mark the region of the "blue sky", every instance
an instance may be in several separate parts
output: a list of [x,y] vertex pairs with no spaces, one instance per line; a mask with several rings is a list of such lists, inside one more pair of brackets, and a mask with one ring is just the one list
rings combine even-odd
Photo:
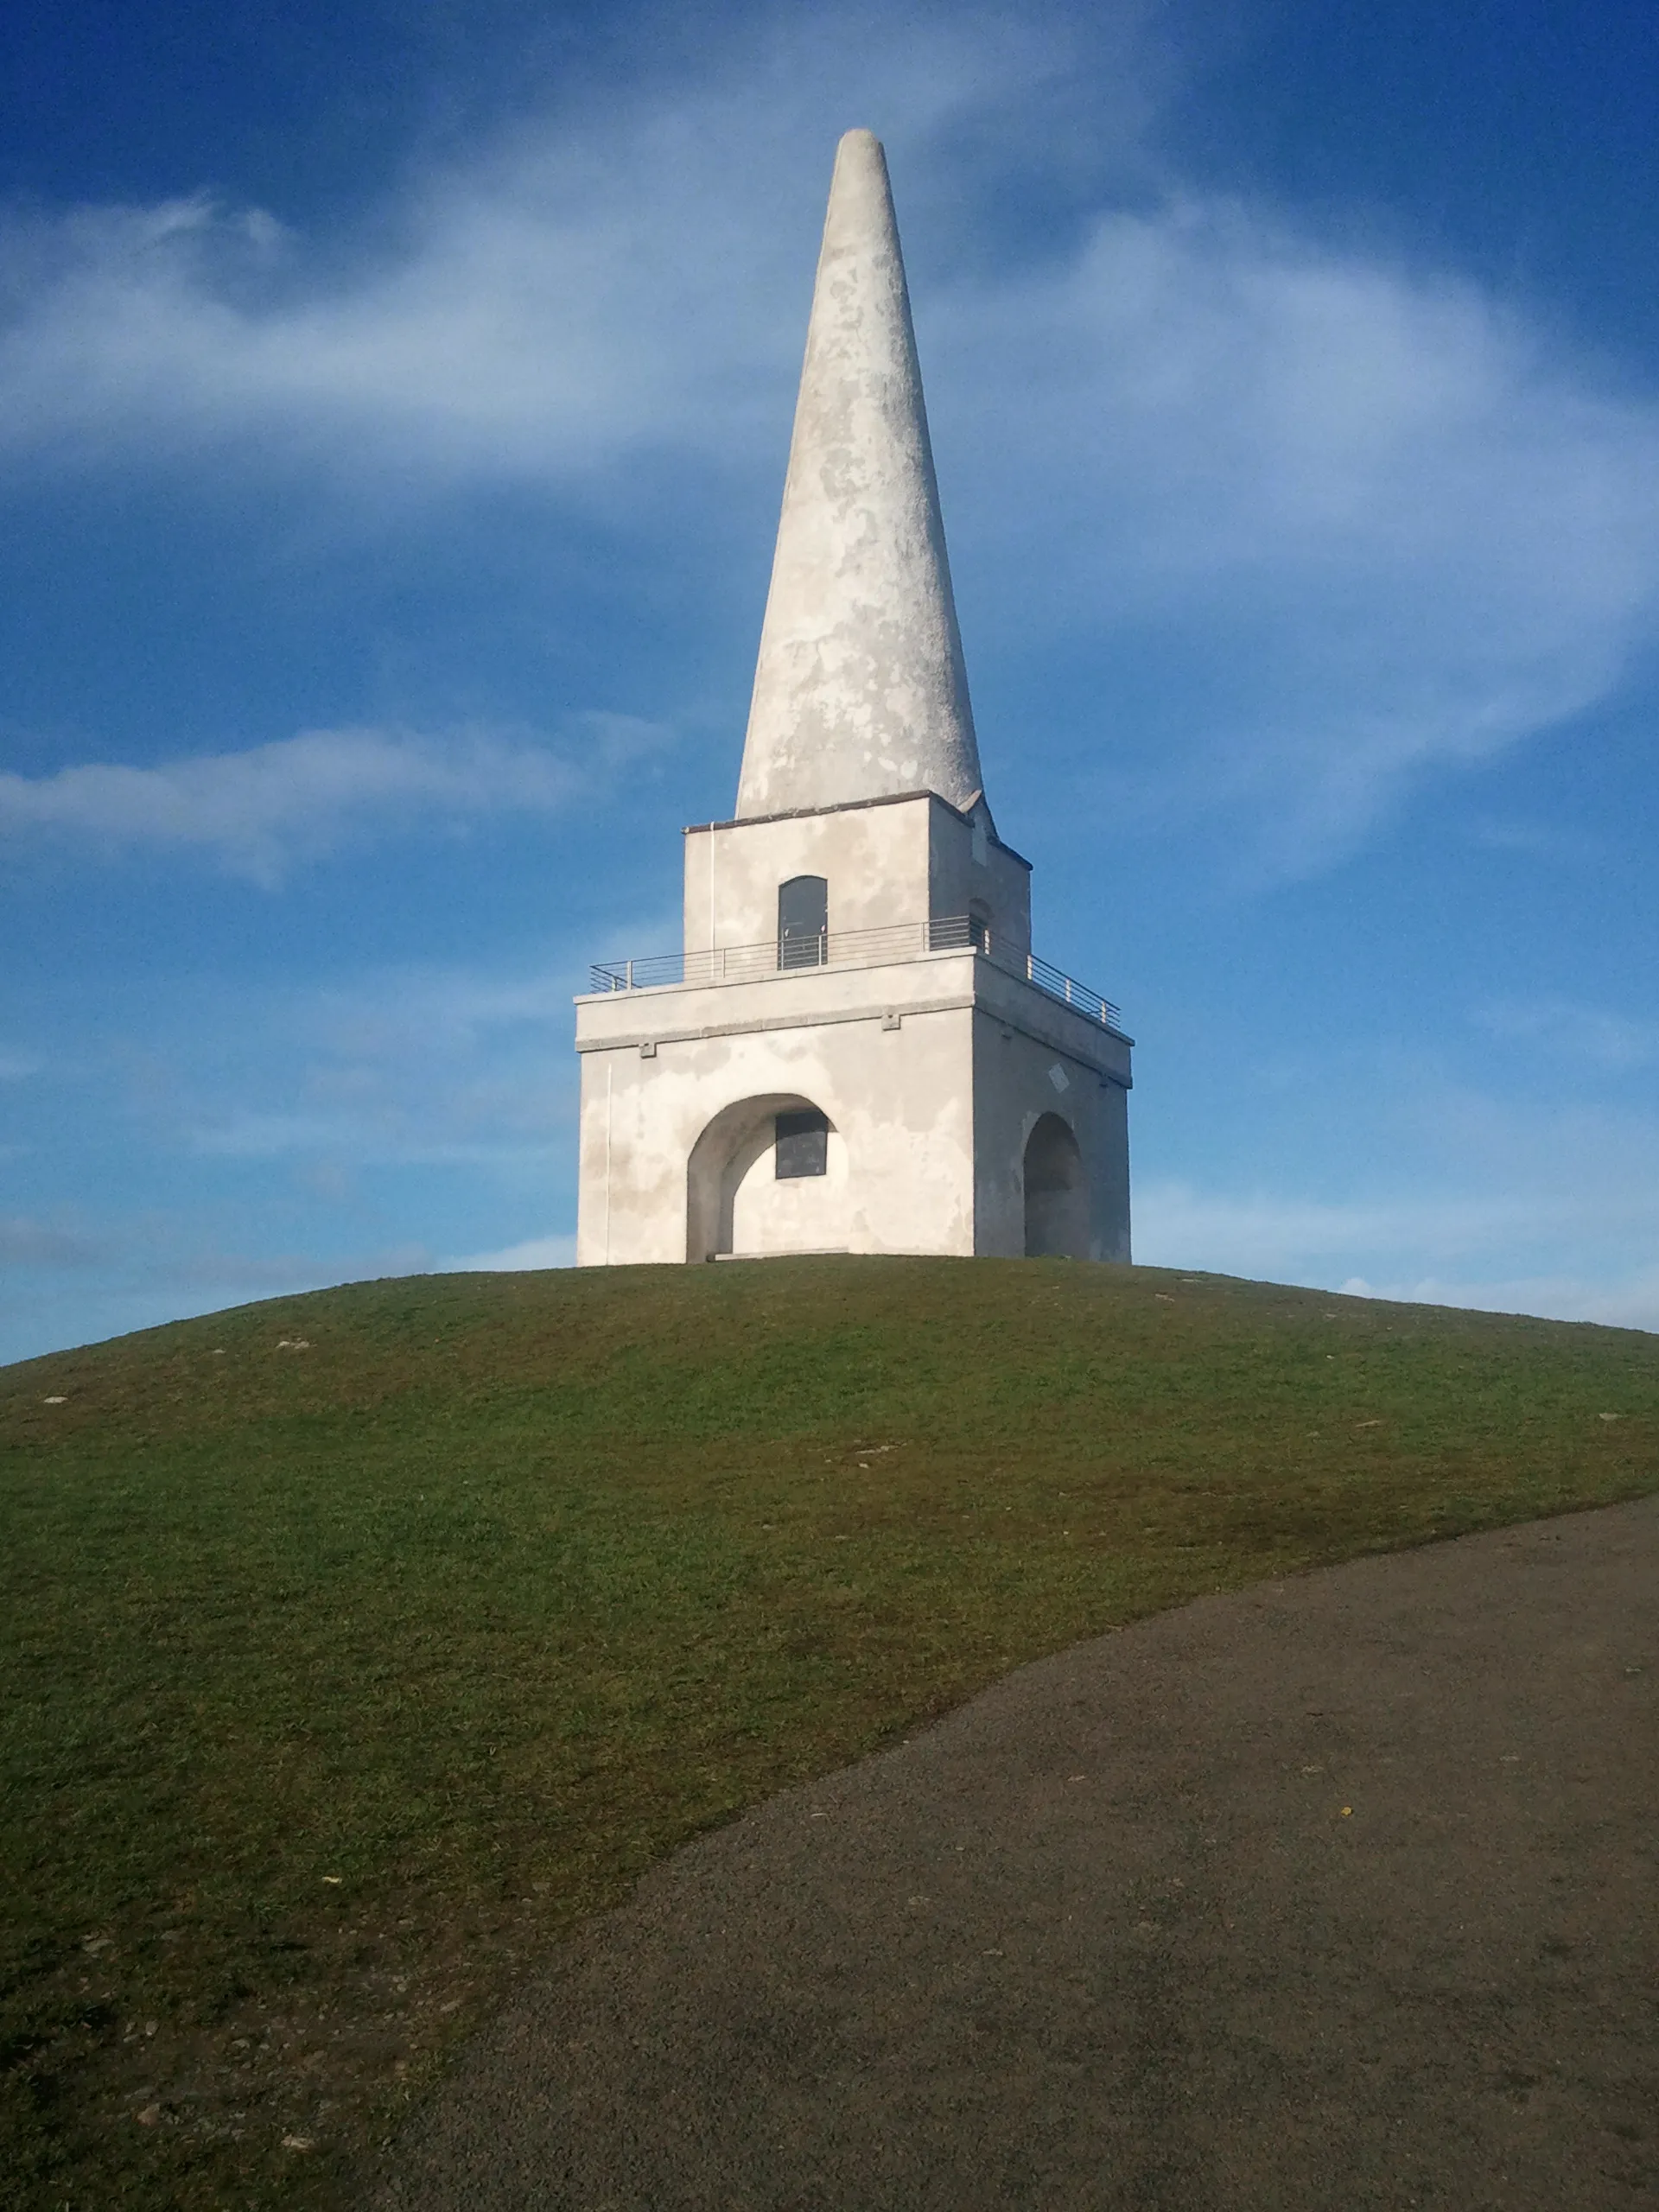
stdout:
[[1038,949],[1120,1001],[1140,1046],[1133,1116],[1137,1255],[1148,1261],[1659,1328],[1659,950],[1650,856],[1659,791],[1659,137],[1650,118],[1659,21],[1636,5],[1214,3],[941,9],[169,4],[68,0],[10,22],[0,72],[0,1358],[300,1287],[440,1266],[563,1261],[575,1225],[572,996],[589,961],[674,946],[682,823],[730,812],[833,143],[860,123],[888,144],[988,789],[1003,834],[1033,859]]

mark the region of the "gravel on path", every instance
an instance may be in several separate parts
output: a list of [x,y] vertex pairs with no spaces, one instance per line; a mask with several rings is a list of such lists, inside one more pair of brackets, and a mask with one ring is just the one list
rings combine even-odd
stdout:
[[1101,2208],[1101,2212],[1318,2212],[1355,2207],[1599,2212],[1659,2202],[1659,1498],[1355,1563],[1194,1604],[1027,1667],[911,1741],[776,1800],[684,1850],[550,1958],[410,2124],[378,2201],[383,2212],[973,2212],[986,2207]]

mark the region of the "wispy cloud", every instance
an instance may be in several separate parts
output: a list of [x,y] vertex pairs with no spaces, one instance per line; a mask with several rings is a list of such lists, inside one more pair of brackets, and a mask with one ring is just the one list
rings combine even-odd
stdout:
[[1522,1312],[1644,1327],[1659,1325],[1659,1277],[1649,1256],[1659,1237],[1659,1128],[1646,1120],[1576,1108],[1516,1112],[1494,1100],[1440,1093],[1449,1120],[1458,1122],[1438,1162],[1417,1154],[1401,1188],[1332,1201],[1286,1189],[1240,1192],[1168,1179],[1147,1181],[1135,1194],[1135,1256],[1147,1263],[1211,1269],[1253,1278],[1306,1283],[1365,1295]]
[[1484,1087],[1451,1077],[1433,1065],[1413,1065],[1383,1056],[1343,1071],[1310,1071],[1309,1115],[1346,1130],[1345,1141],[1302,1182],[1282,1168],[1271,1179],[1146,1178],[1135,1193],[1135,1246],[1139,1259],[1395,1297],[1653,1326],[1654,1253],[1659,1249],[1659,1117],[1637,1107],[1618,1107],[1573,1090],[1554,1101],[1490,1079]]
[[[1073,41],[1064,29],[988,10],[957,22],[904,23],[868,7],[843,5],[700,32],[698,60],[665,80],[650,71],[560,105],[409,181],[397,204],[376,210],[365,238],[303,235],[269,214],[199,194],[149,205],[16,214],[0,238],[0,260],[17,304],[0,345],[0,438],[14,448],[96,459],[114,448],[274,440],[286,463],[310,450],[346,464],[415,459],[427,470],[587,476],[622,453],[658,453],[669,444],[729,454],[751,438],[757,417],[787,404],[830,149],[850,118],[878,111],[912,144],[985,122],[987,82],[1005,114],[1062,79]],[[1136,94],[1097,102],[1094,124],[1128,115]],[[1132,42],[1135,5],[1119,8]]]
[[659,728],[621,715],[584,716],[585,760],[579,764],[526,735],[470,731],[437,738],[396,729],[356,728],[312,731],[246,750],[183,757],[152,767],[104,763],[72,766],[38,779],[0,772],[0,845],[54,836],[108,853],[142,848],[194,850],[231,874],[273,887],[293,864],[331,852],[348,840],[435,815],[448,821],[507,810],[556,811],[609,764],[661,739]]
[[570,1235],[550,1235],[518,1243],[494,1251],[478,1253],[439,1262],[435,1272],[463,1272],[528,1271],[570,1267],[575,1263],[575,1236]]
[[154,1271],[154,1278],[192,1292],[215,1293],[247,1300],[351,1281],[404,1275],[425,1271],[430,1257],[424,1247],[413,1242],[380,1249],[330,1255],[296,1253],[256,1255],[206,1249],[184,1249]]
[[[1181,1181],[1150,1183],[1135,1195],[1136,1255],[1152,1264],[1192,1265],[1270,1278],[1287,1270],[1325,1272],[1334,1259],[1350,1266],[1361,1255],[1395,1254],[1443,1262],[1491,1249],[1536,1231],[1541,1222],[1532,1193],[1478,1198],[1435,1196],[1328,1202],[1284,1193],[1204,1191]],[[1579,1208],[1564,1198],[1554,1205],[1554,1225],[1564,1228],[1577,1217]]]
[[1465,830],[1471,842],[1491,850],[1580,865],[1598,860],[1602,849],[1598,840],[1574,824],[1486,817],[1475,819]]
[[168,1155],[219,1164],[280,1162],[297,1190],[331,1205],[360,1192],[363,1177],[384,1171],[459,1171],[484,1188],[560,1188],[571,1165],[575,1066],[571,1047],[571,999],[581,972],[574,963],[553,958],[489,970],[411,964],[372,968],[327,985],[270,984],[227,998],[220,985],[171,986],[164,1001],[136,1016],[145,1024],[145,1053],[134,1066],[118,1044],[105,1063],[125,1118]]
[[1479,1011],[1480,1025],[1494,1037],[1548,1045],[1551,1051],[1616,1073],[1659,1063],[1659,1021],[1636,1018],[1548,995],[1523,1001],[1497,1001]]
[[[1152,770],[1148,793],[1166,808],[1249,811],[1274,866],[1296,870],[1338,851],[1421,777],[1481,760],[1592,705],[1659,628],[1659,404],[1603,389],[1596,372],[1549,346],[1515,309],[1439,271],[1382,264],[1306,238],[1271,211],[1191,199],[1150,213],[1105,213],[1070,264],[939,302],[950,355],[976,366],[942,391],[941,446],[960,442],[975,464],[961,472],[968,513],[1004,537],[990,616],[1007,626],[1142,636],[1161,704],[1154,739],[1177,771]],[[1116,734],[1114,748],[1135,757],[1133,729]],[[1006,518],[1026,518],[1017,550]]]
[[95,1265],[107,1257],[107,1248],[98,1239],[32,1219],[0,1217],[0,1267],[31,1269],[78,1268]]
[[1513,1313],[1659,1332],[1659,1269],[1648,1268],[1611,1280],[1556,1274],[1473,1279],[1432,1274],[1391,1281],[1354,1277],[1330,1286],[1349,1294],[1410,1303],[1426,1303],[1491,1312]]
[[[1063,33],[979,16],[912,35],[862,19],[855,67],[824,23],[728,54],[696,83],[615,96],[585,118],[563,112],[423,181],[359,251],[200,200],[31,220],[0,357],[0,416],[12,447],[76,463],[133,448],[194,468],[207,443],[251,469],[322,461],[358,485],[380,468],[399,499],[479,474],[585,489],[684,457],[750,483],[779,470],[826,162],[836,131],[880,90],[899,183],[938,265],[912,270],[950,518],[982,634],[1101,642],[1131,630],[1157,661],[1167,715],[1138,761],[1132,730],[1112,750],[1148,807],[1243,811],[1271,866],[1294,871],[1328,859],[1424,778],[1470,765],[1592,707],[1659,629],[1659,403],[1611,387],[1507,304],[1446,273],[1322,243],[1282,213],[1166,185],[1160,204],[1103,207],[1041,264],[989,264],[970,232],[993,68],[1006,123],[1076,63]],[[343,781],[326,804],[527,785],[544,798],[553,772],[522,747],[485,744],[467,764],[432,742],[365,731],[327,740],[331,769],[292,740],[286,774]],[[153,836],[206,842],[242,869],[270,869],[299,835],[277,801],[251,798],[261,754],[238,768],[176,769],[130,797]],[[30,801],[106,825],[129,797],[111,782],[65,785]],[[637,482],[621,503],[630,529],[650,529]],[[1154,77],[1144,44],[1127,66]]]

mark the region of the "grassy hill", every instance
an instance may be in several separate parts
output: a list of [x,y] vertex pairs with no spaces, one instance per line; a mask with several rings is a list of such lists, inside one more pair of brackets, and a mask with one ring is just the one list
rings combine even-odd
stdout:
[[1659,1337],[1366,1301],[1216,1278],[1038,1262],[820,1259],[699,1268],[410,1279],[273,1301],[0,1370],[4,1701],[0,2160],[20,2208],[332,2204],[460,2033],[550,1939],[682,1839],[796,1778],[843,1763],[1028,1658],[1197,1594],[1370,1551],[1643,1493],[1659,1485]]

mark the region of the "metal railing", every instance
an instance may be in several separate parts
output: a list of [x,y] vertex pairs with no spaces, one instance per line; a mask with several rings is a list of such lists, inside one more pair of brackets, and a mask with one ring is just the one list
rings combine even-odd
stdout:
[[873,966],[931,953],[973,951],[1005,972],[1016,976],[1089,1019],[1115,1031],[1121,1019],[1118,1007],[1024,948],[1008,945],[996,938],[977,917],[963,915],[860,931],[828,931],[817,938],[772,939],[759,944],[594,964],[589,971],[594,992],[603,993],[668,987],[693,987],[747,980],[816,967],[836,969]]

